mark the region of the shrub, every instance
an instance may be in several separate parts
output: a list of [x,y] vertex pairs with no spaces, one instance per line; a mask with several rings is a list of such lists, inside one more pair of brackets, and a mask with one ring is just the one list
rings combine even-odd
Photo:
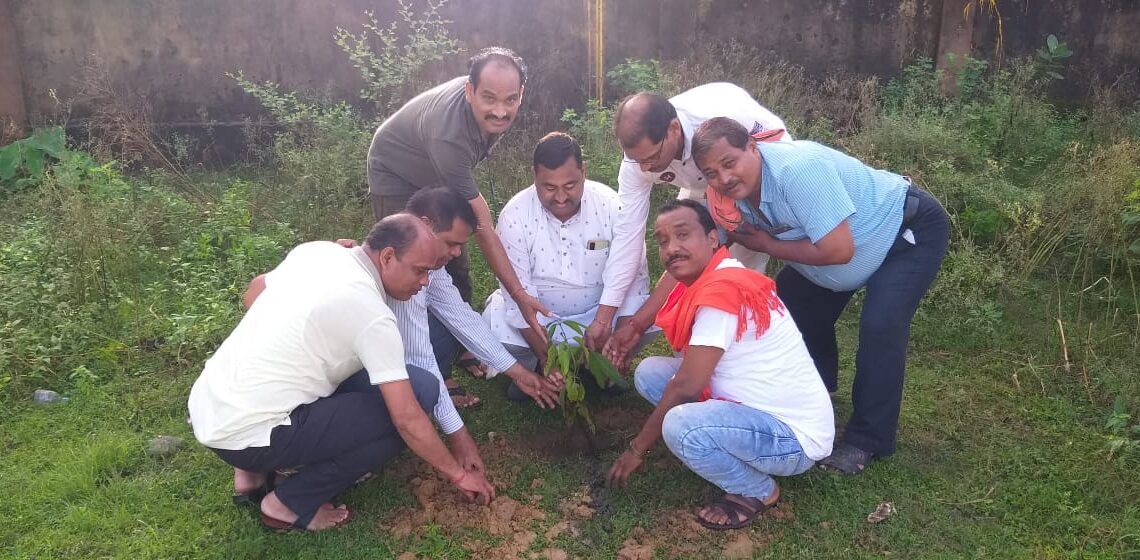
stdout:
[[338,27],[334,39],[358,70],[365,84],[360,97],[371,102],[381,114],[386,114],[407,99],[408,93],[416,91],[423,85],[418,79],[421,71],[429,63],[442,60],[447,56],[461,52],[459,42],[450,35],[448,27],[452,22],[441,17],[438,11],[447,4],[447,0],[425,1],[426,7],[422,13],[414,12],[411,0],[398,0],[397,20],[382,28],[372,11],[365,12],[368,21],[361,25],[365,29],[358,35]]
[[624,62],[617,65],[606,73],[610,86],[616,90],[619,99],[631,94],[641,92],[660,92],[662,88],[661,68],[659,61],[655,60],[644,61],[636,59],[628,58]]
[[582,148],[583,156],[590,178],[616,188],[619,169],[623,152],[614,136],[612,123],[613,113],[612,109],[603,105],[597,100],[591,99],[587,104],[585,111],[581,115],[573,109],[565,109],[561,120],[569,125],[569,133],[577,139]]
[[52,161],[63,157],[66,149],[63,129],[58,127],[37,129],[30,137],[18,140],[0,148],[0,193],[19,191],[37,186],[43,177],[46,166]]

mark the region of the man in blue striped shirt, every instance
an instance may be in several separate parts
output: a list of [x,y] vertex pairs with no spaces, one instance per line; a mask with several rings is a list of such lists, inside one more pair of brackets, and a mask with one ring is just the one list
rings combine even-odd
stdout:
[[837,390],[838,354],[834,324],[856,290],[866,287],[852,395],[853,410],[842,441],[820,467],[849,474],[860,474],[872,458],[894,453],[910,324],[919,303],[938,272],[948,244],[949,218],[933,196],[912,186],[906,177],[871,167],[837,150],[809,141],[777,143],[755,142],[746,129],[730,119],[716,118],[705,122],[693,136],[693,154],[710,187],[709,205],[718,224],[726,229],[730,240],[787,262],[777,277],[778,292],[794,318],[829,392]]

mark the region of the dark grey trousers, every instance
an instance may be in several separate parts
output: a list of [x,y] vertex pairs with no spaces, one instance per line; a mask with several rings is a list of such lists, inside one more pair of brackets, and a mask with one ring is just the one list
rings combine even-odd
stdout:
[[[233,450],[212,449],[225,463],[243,470],[270,473],[277,469],[303,465],[299,471],[276,486],[276,495],[289,509],[298,514],[297,526],[307,526],[320,506],[351,486],[360,476],[376,470],[400,453],[406,447],[393,423],[378,387],[370,384],[366,371],[362,370],[342,383],[334,394],[297,408],[290,414],[291,424],[273,428],[270,446]],[[416,399],[422,408],[430,414],[439,397],[439,381],[434,375],[422,369],[408,365],[407,369]]]

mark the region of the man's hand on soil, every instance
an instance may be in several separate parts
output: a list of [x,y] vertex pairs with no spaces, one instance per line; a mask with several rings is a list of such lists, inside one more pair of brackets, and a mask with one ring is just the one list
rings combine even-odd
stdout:
[[453,484],[462,491],[466,499],[473,501],[481,505],[488,505],[496,496],[495,488],[486,478],[482,472],[476,471],[465,471],[463,475],[457,480],[453,481]]
[[642,456],[630,450],[626,450],[615,462],[608,473],[607,480],[607,484],[612,485],[624,486],[628,481],[629,476],[643,464],[644,460]]
[[453,456],[465,471],[471,471],[485,474],[485,467],[480,455],[478,448],[473,439],[463,430],[463,435],[453,435],[451,441]]

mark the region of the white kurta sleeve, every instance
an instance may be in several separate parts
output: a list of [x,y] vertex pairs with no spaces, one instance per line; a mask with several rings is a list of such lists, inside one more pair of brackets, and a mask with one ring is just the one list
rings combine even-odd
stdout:
[[645,260],[645,230],[650,206],[651,190],[653,186],[651,178],[641,171],[637,164],[629,162],[622,162],[618,176],[620,208],[614,226],[614,234],[604,272],[604,287],[599,304],[608,306],[620,307]]

